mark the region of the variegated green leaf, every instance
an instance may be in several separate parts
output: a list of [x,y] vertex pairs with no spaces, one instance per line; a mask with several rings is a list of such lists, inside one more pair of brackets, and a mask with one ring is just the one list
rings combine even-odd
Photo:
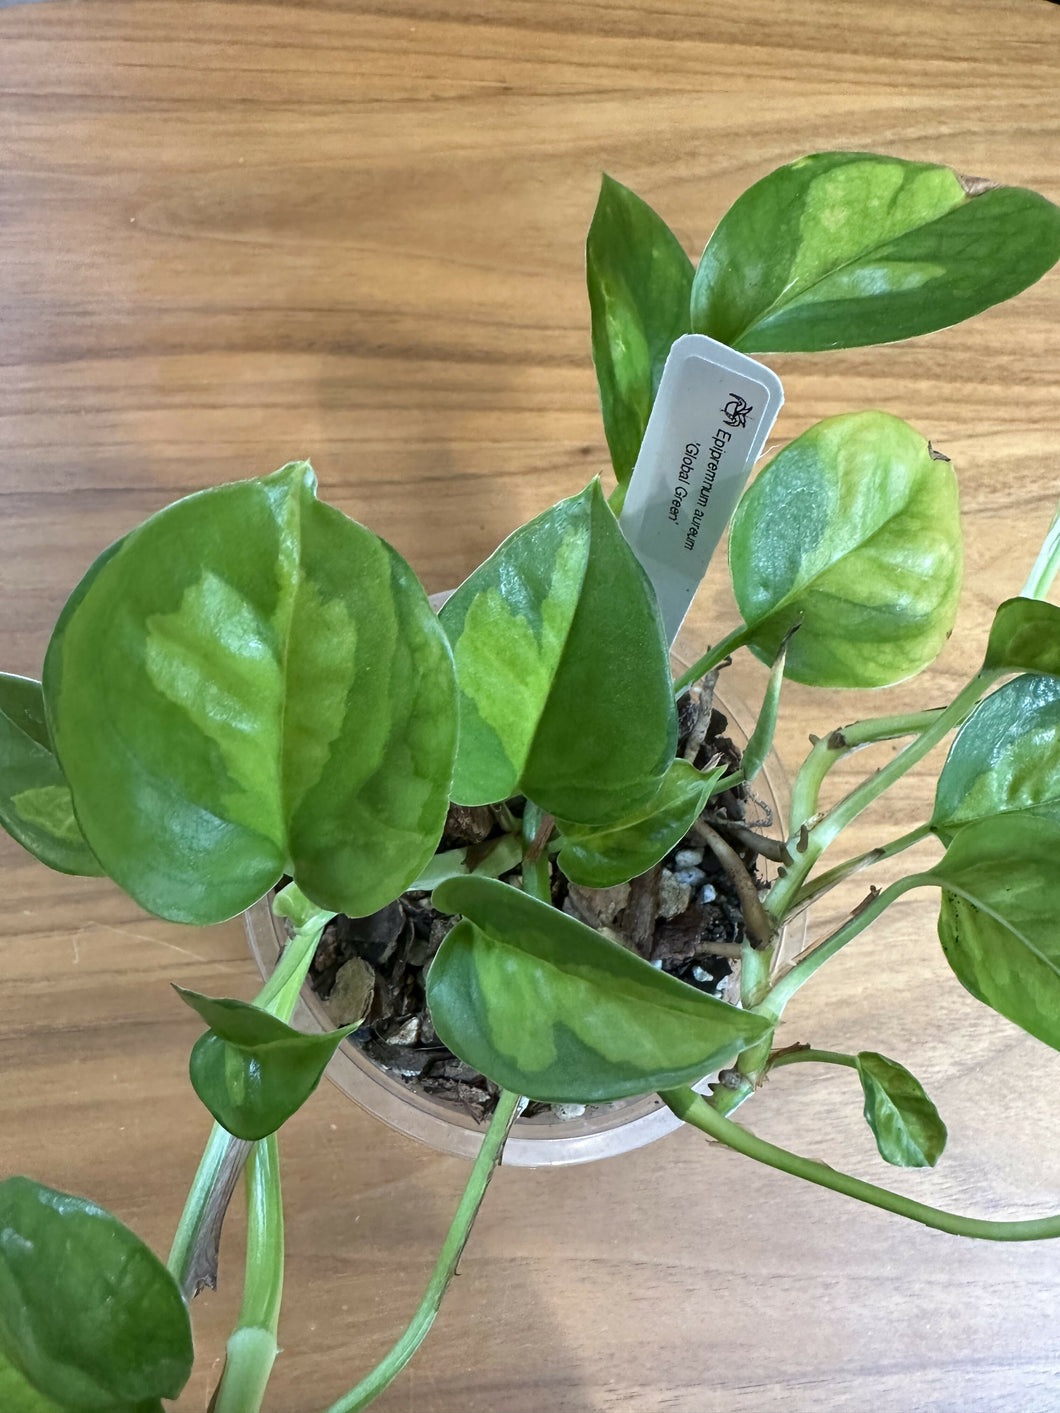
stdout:
[[605,174],[586,244],[586,271],[592,322],[592,345],[605,430],[615,472],[620,488],[629,482],[670,347],[677,338],[691,331],[689,305],[693,276],[692,263],[664,221],[629,189]]
[[963,826],[992,816],[1026,811],[1047,814],[1060,821],[1060,678],[1027,672],[1005,684],[981,703],[958,731],[938,780],[931,826],[944,837]]
[[753,483],[740,502],[730,531],[729,554],[733,586],[754,652],[772,663],[785,636],[798,624],[783,669],[788,677],[817,686],[862,687],[890,685],[920,670],[934,659],[953,628],[961,582],[962,552],[956,481],[951,464],[932,457],[928,442],[908,424],[882,411],[840,415],[816,424],[780,452]]
[[560,503],[517,531],[446,601],[440,616],[453,648],[461,701],[460,738],[452,798],[463,804],[488,804],[522,792],[552,814],[584,824],[608,824],[654,797],[675,754],[676,726],[667,649],[654,593],[595,481],[583,492]]
[[766,1035],[771,1026],[762,1018],[723,1003],[662,972],[581,923],[503,883],[469,877],[447,881],[436,892],[439,907],[465,917],[447,936],[427,975],[428,1002],[437,1034],[460,1058],[504,1087],[545,1102],[601,1102],[696,1081]]
[[366,916],[398,894],[431,857],[444,824],[455,741],[455,687],[449,650],[420,585],[404,562],[380,539],[315,498],[315,475],[305,462],[291,464],[272,476],[203,491],[160,511],[97,562],[60,617],[46,660],[44,688],[57,749],[87,841],[109,874],[146,908],[169,919],[201,923],[217,921],[245,908],[287,871],[312,900],[326,907]]
[[103,871],[84,839],[76,819],[68,785],[54,752],[46,720],[41,685],[34,680],[0,673],[0,824],[26,849],[49,867],[68,874],[100,875]]
[[1014,295],[1041,277],[1060,258],[1060,210],[1035,192],[959,178],[948,168],[867,153],[827,152],[804,157],[769,174],[746,191],[722,218],[702,257],[692,292],[692,327],[746,352],[810,351],[890,342],[950,326]]
[[642,874],[661,859],[686,835],[725,773],[724,766],[705,772],[695,769],[687,760],[674,760],[659,791],[650,802],[608,828],[594,829],[560,821],[561,846],[557,859],[558,866],[571,881],[588,888],[608,888]]

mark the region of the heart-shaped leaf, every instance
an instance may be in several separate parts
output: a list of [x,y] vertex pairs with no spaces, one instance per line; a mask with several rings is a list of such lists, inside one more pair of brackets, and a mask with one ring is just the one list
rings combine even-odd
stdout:
[[436,892],[439,908],[465,916],[446,938],[428,973],[426,995],[438,1037],[460,1058],[502,1086],[537,1100],[556,1102],[601,1102],[696,1081],[766,1035],[771,1026],[762,1018],[723,1003],[667,975],[581,923],[503,883],[469,877],[447,881]]
[[0,1183],[0,1349],[31,1385],[67,1413],[153,1413],[161,1398],[176,1399],[191,1373],[193,1354],[189,1316],[177,1286],[162,1262],[121,1222],[93,1202],[50,1189],[21,1176]]
[[1060,821],[1060,679],[1044,675],[1023,673],[986,698],[964,723],[952,744],[938,780],[931,827],[943,837],[976,820],[1023,811],[1048,814]]
[[219,487],[189,497],[156,514],[98,561],[61,616],[46,658],[44,689],[56,746],[86,838],[108,873],[147,909],[172,920],[214,922],[248,907],[287,871],[314,902],[355,915],[369,915],[399,893],[432,856],[444,822],[455,746],[455,686],[449,650],[421,587],[403,561],[380,539],[315,498],[315,477],[307,463],[293,463],[270,477]]
[[559,503],[517,531],[448,599],[439,616],[452,644],[460,693],[460,740],[453,790],[454,801],[468,805],[492,803],[521,792],[555,816],[593,826],[612,823],[654,796],[675,754],[676,726],[668,653],[655,595],[595,481],[580,494]]
[[97,876],[104,872],[87,845],[76,820],[68,785],[54,752],[46,720],[41,684],[30,679],[0,673],[0,825],[38,860],[64,873]]
[[1060,843],[1060,823],[1052,818],[1010,813],[968,825],[957,832],[943,859],[924,877],[944,889],[938,927],[943,950],[958,979],[977,998],[1053,1048],[1060,1049]]
[[670,347],[677,338],[691,330],[689,304],[693,278],[693,265],[670,229],[650,207],[625,186],[605,175],[586,243],[586,270],[591,313],[592,345],[605,430],[617,481],[624,488],[633,470]]
[[746,352],[813,351],[888,342],[950,326],[1012,296],[1036,281],[1060,258],[1060,210],[1035,192],[960,178],[944,167],[864,153],[833,152],[810,155],[776,170],[749,188],[722,218],[700,261],[692,292],[692,327]]
[[787,677],[817,686],[872,687],[892,684],[921,670],[938,654],[953,626],[961,584],[962,550],[955,475],[948,461],[933,458],[927,441],[903,421],[879,411],[838,416],[818,423],[782,450],[756,479],[742,499],[731,526],[729,552],[733,587],[756,655],[772,664],[786,635],[798,623],[784,666]]
[[252,1004],[229,998],[213,998],[175,986],[179,996],[201,1016],[211,1028],[193,1047],[190,1063],[190,1077],[197,1095],[221,1126],[238,1139],[257,1140],[272,1134],[293,1115],[315,1090],[337,1046],[357,1026],[351,1025],[323,1034],[303,1034]]
[[984,667],[999,672],[1018,671],[1060,676],[1060,608],[1048,602],[1020,597],[1005,600],[997,609],[990,633]]
[[645,805],[608,828],[593,829],[561,821],[561,846],[557,859],[558,866],[572,882],[588,888],[609,888],[644,873],[674,848],[692,826],[725,773],[724,766],[705,772],[695,769],[687,760],[674,760],[657,794]]
[[864,1116],[875,1137],[879,1153],[889,1164],[905,1167],[935,1166],[944,1148],[948,1132],[935,1107],[916,1078],[901,1065],[875,1052],[861,1052],[855,1057],[865,1099]]

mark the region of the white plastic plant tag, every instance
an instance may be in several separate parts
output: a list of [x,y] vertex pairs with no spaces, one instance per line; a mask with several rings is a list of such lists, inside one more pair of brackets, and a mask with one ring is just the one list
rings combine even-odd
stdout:
[[704,335],[688,334],[675,341],[669,354],[619,519],[621,530],[655,587],[669,643],[673,642],[715,550],[734,511],[754,461],[758,458],[784,400],[780,379],[764,365]]

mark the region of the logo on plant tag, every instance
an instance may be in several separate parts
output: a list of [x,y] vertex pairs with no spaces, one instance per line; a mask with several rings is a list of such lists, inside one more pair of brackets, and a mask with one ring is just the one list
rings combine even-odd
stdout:
[[748,415],[752,413],[754,409],[743,397],[736,393],[730,393],[729,398],[722,411],[723,419],[728,426],[733,427],[746,428]]

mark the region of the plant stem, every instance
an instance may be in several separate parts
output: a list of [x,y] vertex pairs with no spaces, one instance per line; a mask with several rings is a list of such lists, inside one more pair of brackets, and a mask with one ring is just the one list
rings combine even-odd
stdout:
[[945,708],[938,708],[915,713],[866,719],[835,730],[816,741],[798,773],[792,792],[789,833],[793,837],[797,836],[802,826],[809,823],[817,813],[820,790],[827,775],[834,765],[848,754],[869,744],[921,733],[933,723]]
[[873,891],[862,907],[839,928],[802,956],[787,973],[777,981],[756,1010],[772,1019],[778,1019],[789,1000],[821,966],[864,930],[898,898],[914,887],[933,883],[932,879],[926,874],[915,874],[897,881],[882,891]]
[[984,668],[974,676],[947,708],[933,714],[929,725],[893,759],[852,790],[808,830],[791,868],[774,885],[764,904],[766,909],[777,922],[782,921],[792,907],[811,869],[826,847],[871,803],[939,743],[970,714],[986,689],[1000,674],[997,670]]
[[1060,1237],[1060,1215],[1022,1221],[995,1221],[963,1216],[938,1209],[858,1179],[817,1161],[800,1156],[760,1139],[741,1126],[724,1117],[691,1089],[679,1088],[661,1092],[662,1101],[681,1119],[734,1150],[781,1171],[947,1233],[995,1241],[1023,1241]]
[[734,630],[681,675],[674,683],[674,693],[677,698],[693,683],[716,667],[736,650],[747,642],[751,631],[746,625],[741,623],[738,628]]
[[792,911],[804,907],[847,878],[866,867],[894,856],[932,834],[930,823],[923,823],[904,835],[855,857],[817,876],[806,884],[794,901]]
[[1060,568],[1060,510],[1058,510],[1043,542],[1035,562],[1020,595],[1027,598],[1042,600],[1046,598]]
[[528,895],[551,905],[551,865],[544,846],[553,827],[553,818],[531,802],[527,800],[522,821],[522,837],[523,854],[522,875],[524,890]]
[[810,1062],[825,1063],[857,1069],[856,1057],[846,1053],[815,1049],[810,1047],[782,1051],[770,1059],[768,1066],[770,1071],[795,1063]]
[[212,1407],[215,1413],[258,1413],[278,1349],[276,1338],[283,1283],[284,1255],[283,1217],[276,1134],[255,1143],[246,1168],[246,1184],[248,1223],[244,1293],[237,1324],[228,1342],[226,1362]]
[[364,1408],[387,1387],[412,1357],[431,1327],[447,1288],[455,1272],[491,1177],[500,1160],[510,1129],[524,1102],[521,1097],[507,1090],[502,1090],[466,1186],[421,1303],[402,1337],[375,1369],[328,1409],[326,1413],[355,1413]]

